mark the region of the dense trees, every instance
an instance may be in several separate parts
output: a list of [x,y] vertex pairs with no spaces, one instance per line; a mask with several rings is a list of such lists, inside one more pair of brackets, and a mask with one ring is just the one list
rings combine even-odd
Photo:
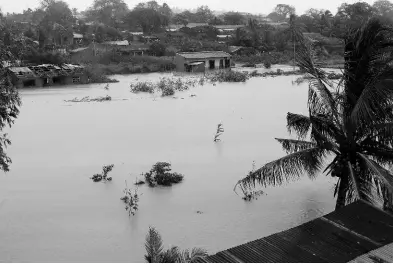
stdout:
[[223,19],[226,24],[233,25],[239,25],[244,23],[245,17],[241,14],[238,12],[228,12],[224,14]]

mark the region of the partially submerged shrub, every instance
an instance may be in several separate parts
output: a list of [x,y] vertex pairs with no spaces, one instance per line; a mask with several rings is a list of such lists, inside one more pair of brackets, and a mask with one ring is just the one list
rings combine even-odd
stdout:
[[231,71],[219,71],[212,74],[206,77],[211,81],[214,82],[244,82],[248,80],[249,78],[249,76],[247,72],[243,72],[235,71],[229,70]]
[[94,174],[91,178],[94,182],[107,181],[111,181],[112,179],[112,177],[107,177],[109,172],[113,170],[114,164],[109,165],[103,166],[102,170],[103,170],[102,174]]
[[216,134],[214,138],[214,142],[216,142],[220,141],[220,138],[219,138],[224,131],[222,123],[219,123],[217,127],[217,129]]
[[154,93],[154,84],[150,82],[138,82],[134,84],[129,85],[131,86],[131,92],[136,93],[141,92]]
[[271,62],[268,60],[263,63],[265,68],[268,69],[272,68],[271,67]]
[[134,215],[138,209],[138,205],[139,199],[138,190],[137,186],[134,190],[129,189],[127,185],[127,181],[125,181],[126,186],[124,190],[123,189],[124,196],[121,198],[119,199],[121,200],[125,203],[126,207],[125,208],[126,210],[129,214],[129,216]]
[[157,162],[152,168],[149,172],[145,173],[145,179],[151,188],[152,187],[159,185],[166,186],[170,186],[173,184],[179,183],[183,180],[184,176],[182,174],[174,172],[171,172],[171,164],[166,162]]

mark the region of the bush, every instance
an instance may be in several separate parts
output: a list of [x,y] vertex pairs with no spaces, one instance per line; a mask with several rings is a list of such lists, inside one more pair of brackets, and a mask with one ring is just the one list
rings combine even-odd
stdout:
[[136,93],[141,92],[154,93],[154,84],[150,82],[138,82],[134,84],[129,85],[131,86],[131,92]]
[[101,68],[93,66],[86,66],[84,70],[86,75],[88,78],[90,83],[109,83],[118,82],[117,80],[109,78],[105,75],[105,73]]
[[249,76],[247,72],[229,71],[218,71],[220,72],[216,72],[209,76],[206,77],[211,81],[214,82],[218,81],[219,82],[244,82],[248,80],[249,78]]
[[264,62],[264,66],[266,69],[270,69],[271,67],[271,62],[267,60],[267,61]]
[[152,168],[149,172],[145,173],[145,179],[147,183],[148,183],[150,187],[154,187],[158,185],[165,186],[170,186],[173,184],[179,183],[183,180],[184,176],[181,174],[174,172],[170,172],[171,170],[171,164],[166,162],[157,162]]
[[157,42],[151,44],[148,51],[150,55],[157,56],[164,56],[166,52],[166,46],[161,43]]
[[109,165],[103,166],[102,170],[103,170],[102,174],[94,174],[91,178],[94,182],[107,181],[111,181],[112,179],[111,177],[107,177],[108,173],[113,170],[114,164]]

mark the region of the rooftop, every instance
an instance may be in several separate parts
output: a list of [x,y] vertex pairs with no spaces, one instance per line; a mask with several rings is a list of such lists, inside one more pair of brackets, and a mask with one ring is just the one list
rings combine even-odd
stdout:
[[200,59],[213,58],[217,58],[230,57],[231,55],[225,52],[221,51],[203,51],[199,52],[181,52],[176,54],[187,59]]
[[392,215],[362,201],[357,201],[341,209],[301,225],[282,232],[278,233],[238,246],[222,251],[199,260],[201,262],[214,263],[243,262],[247,263],[252,262],[318,262],[335,262],[342,263],[351,261],[356,262],[362,262],[363,259],[367,262],[374,257],[391,262],[393,258],[393,219]]
[[30,79],[34,78],[41,77],[45,78],[46,77],[65,76],[73,74],[82,74],[84,67],[82,66],[70,64],[64,64],[60,66],[49,64],[44,64],[40,65],[25,67],[11,67],[7,69],[12,72],[17,78],[24,79]]

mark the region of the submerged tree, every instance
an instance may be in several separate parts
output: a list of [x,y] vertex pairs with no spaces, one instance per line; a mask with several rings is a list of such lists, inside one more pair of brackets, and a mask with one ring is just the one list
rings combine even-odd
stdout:
[[392,103],[393,89],[393,70],[392,66],[393,34],[393,29],[383,24],[380,20],[373,18],[347,38],[345,46],[345,67],[342,80],[336,85],[327,79],[327,73],[315,66],[313,59],[314,53],[310,44],[303,43],[298,55],[298,64],[309,76],[308,116],[298,114],[288,113],[287,118],[287,127],[289,132],[297,134],[297,139],[277,139],[288,155],[266,164],[239,181],[237,185],[247,190],[254,189],[257,184],[275,186],[294,180],[308,174],[311,179],[316,177],[329,156],[334,159],[326,166],[324,172],[338,178],[335,193],[337,195],[336,210],[355,200],[361,199],[371,203],[384,202],[384,208],[391,207],[393,190],[393,175],[388,171],[393,162],[393,107]]
[[146,248],[145,260],[149,263],[195,263],[198,258],[205,257],[207,256],[207,252],[203,249],[199,248],[194,248],[190,251],[189,249],[184,250],[180,250],[178,247],[174,246],[167,250],[164,250],[163,244],[161,236],[158,232],[154,227],[150,227],[147,235],[145,241],[145,250]]

